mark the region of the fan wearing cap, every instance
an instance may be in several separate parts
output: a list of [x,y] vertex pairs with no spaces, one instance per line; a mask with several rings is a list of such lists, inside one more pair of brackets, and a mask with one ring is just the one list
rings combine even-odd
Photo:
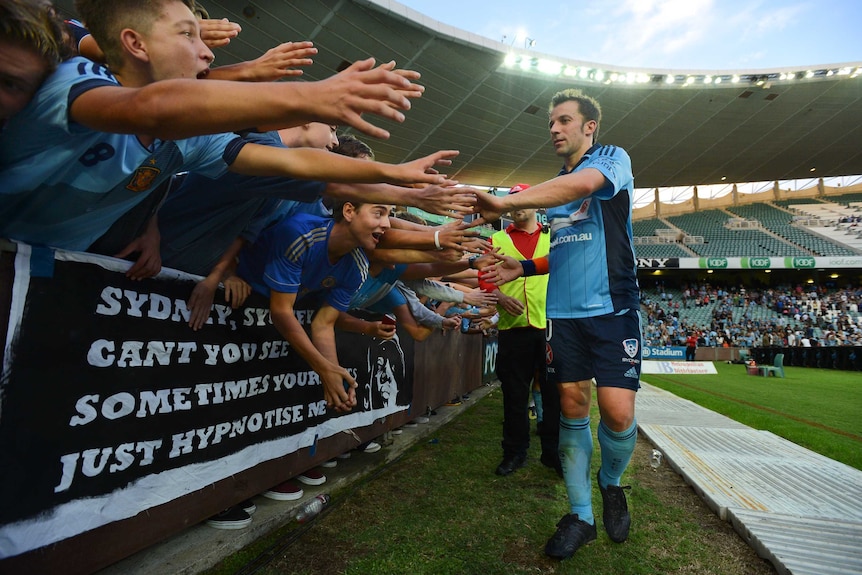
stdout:
[[[529,398],[534,382],[542,389],[545,385],[545,344],[547,275],[523,277],[497,287],[492,284],[483,284],[480,276],[480,284],[487,291],[493,291],[498,297],[499,323],[497,373],[501,383],[504,412],[502,438],[503,459],[496,469],[496,475],[507,476],[525,464],[530,443]],[[550,244],[549,235],[538,222],[536,208],[511,210],[510,215],[513,221],[509,226],[493,235],[490,240],[500,254],[522,260],[547,256]],[[556,425],[548,427],[552,434],[545,434],[540,424],[539,430],[542,443],[542,463],[556,469],[560,466],[557,448]],[[530,187],[526,184],[516,184],[508,193],[515,194]],[[552,389],[548,395],[557,397],[556,389]]]

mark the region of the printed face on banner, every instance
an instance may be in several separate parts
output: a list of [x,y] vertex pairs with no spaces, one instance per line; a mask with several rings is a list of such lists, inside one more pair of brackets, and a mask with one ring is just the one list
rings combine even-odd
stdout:
[[367,365],[370,376],[366,389],[368,394],[366,398],[368,409],[392,407],[399,405],[406,405],[410,402],[404,397],[399,398],[399,387],[398,382],[404,380],[405,372],[405,364],[404,353],[401,347],[400,340],[397,335],[392,340],[376,340],[368,349],[368,356]]

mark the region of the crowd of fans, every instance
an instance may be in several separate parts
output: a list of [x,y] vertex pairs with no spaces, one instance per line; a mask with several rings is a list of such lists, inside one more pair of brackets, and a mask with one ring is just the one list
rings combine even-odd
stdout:
[[[317,52],[311,42],[285,42],[252,61],[213,68],[213,50],[228,44],[242,31],[238,24],[213,18],[192,0],[77,0],[78,20],[61,20],[49,0],[0,0],[0,237],[26,243],[129,259],[128,278],[139,281],[156,276],[164,265],[200,276],[188,297],[189,329],[204,329],[217,296],[237,308],[255,291],[268,298],[274,326],[320,377],[328,408],[345,413],[356,407],[355,379],[339,362],[334,341],[336,328],[387,340],[395,338],[397,323],[414,339],[423,340],[435,329],[476,332],[493,324],[496,296],[478,288],[477,269],[496,260],[490,245],[462,219],[473,211],[478,190],[460,187],[436,170],[449,165],[458,152],[445,150],[398,166],[375,161],[372,148],[355,137],[338,133],[340,126],[385,139],[389,134],[367,120],[364,113],[402,122],[411,100],[422,96],[417,73],[367,59],[317,83],[295,81]],[[214,527],[233,529],[247,526],[255,506],[248,500],[209,520]],[[312,295],[316,312],[308,332],[296,319],[293,306]],[[300,485],[286,481],[263,495],[287,501],[303,496]],[[408,213],[407,206],[450,217],[448,225],[430,226]],[[326,480],[320,469],[310,469],[295,478],[316,486]],[[363,320],[348,311],[370,311],[379,320]],[[366,452],[381,448],[374,442],[360,446]]]
[[[681,285],[679,290],[666,289],[662,284],[657,285],[654,292],[643,292],[641,300],[644,317],[644,345],[657,346],[684,346],[689,333],[695,335],[699,347],[778,347],[862,346],[862,315],[858,312],[862,298],[862,286],[834,289],[813,285],[780,286],[767,288],[747,289],[743,286],[726,286],[701,283]],[[708,312],[708,320],[698,320],[704,310]],[[698,308],[702,313],[693,313]]]

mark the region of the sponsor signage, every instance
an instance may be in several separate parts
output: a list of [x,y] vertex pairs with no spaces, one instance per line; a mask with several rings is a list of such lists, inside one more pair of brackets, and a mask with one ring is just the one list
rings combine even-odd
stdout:
[[653,269],[676,268],[680,268],[680,258],[637,258],[637,267],[641,269]]
[[683,359],[685,356],[685,347],[677,346],[656,347],[648,346],[643,346],[642,357],[645,359],[673,359],[678,358]]
[[862,269],[862,256],[836,257],[805,256],[785,257],[756,256],[747,257],[710,257],[688,258],[637,258],[638,269],[750,269],[754,270],[781,269]]
[[717,374],[716,369],[712,362],[708,362],[696,361],[692,362],[668,361],[644,361],[642,365],[642,374],[685,374],[710,375]]
[[816,267],[816,258],[812,256],[808,257],[804,256],[802,257],[789,257],[785,258],[785,265],[787,268],[800,269],[808,269]]
[[724,257],[708,257],[706,258],[700,258],[700,265],[699,267],[707,269],[724,269],[728,268],[728,259]]
[[742,258],[741,264],[743,268],[756,269],[767,269],[771,267],[771,259],[768,257],[751,257],[749,258]]

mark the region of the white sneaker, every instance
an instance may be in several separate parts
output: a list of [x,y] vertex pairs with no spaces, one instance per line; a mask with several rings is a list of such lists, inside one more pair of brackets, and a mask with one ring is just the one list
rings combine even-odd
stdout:
[[363,450],[364,453],[374,453],[381,450],[381,448],[382,448],[380,444],[374,441],[373,441],[369,443],[368,444]]
[[334,468],[337,466],[338,462],[337,458],[335,458],[327,461],[321,464],[320,463],[320,467],[325,468]]
[[400,435],[403,433],[403,429],[400,427],[398,428],[393,429],[389,432],[393,435]]
[[430,418],[426,416],[418,416],[420,417],[416,417],[413,421],[419,424],[426,424],[430,422]]

